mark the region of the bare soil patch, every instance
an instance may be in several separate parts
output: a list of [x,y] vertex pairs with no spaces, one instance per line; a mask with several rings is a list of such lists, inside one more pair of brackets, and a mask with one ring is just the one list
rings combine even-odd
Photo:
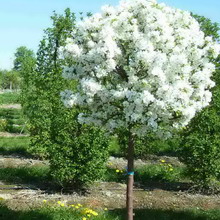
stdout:
[[20,104],[2,104],[4,105],[0,105],[0,108],[9,109],[21,109],[22,108]]
[[14,133],[4,132],[0,132],[0,137],[17,137],[30,136],[26,134]]

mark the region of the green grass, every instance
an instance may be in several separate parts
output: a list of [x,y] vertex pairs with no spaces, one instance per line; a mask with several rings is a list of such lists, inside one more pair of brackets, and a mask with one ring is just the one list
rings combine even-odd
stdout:
[[18,109],[0,109],[0,119],[2,119],[6,120],[6,126],[5,124],[2,128],[1,126],[1,131],[6,131],[12,133],[28,133],[27,127],[25,125],[25,120],[23,117],[22,110]]
[[4,167],[6,168],[1,167],[0,170],[0,180],[11,184],[29,184],[34,185],[37,187],[43,187],[45,188],[50,185],[51,181],[51,178],[49,172],[49,167],[44,165],[37,165],[27,167],[29,166],[17,167]]
[[108,182],[123,182],[123,184],[126,180],[126,173],[124,170],[123,173],[118,173],[117,174],[116,169],[110,168],[108,167],[102,180]]
[[[148,185],[148,183],[153,182],[163,183],[164,182],[169,183],[173,183],[181,181],[185,179],[185,168],[181,167],[173,167],[172,165],[168,164],[149,164],[144,166],[143,166],[136,169],[135,174],[135,181],[136,181],[144,185]],[[113,182],[111,181],[118,182],[126,182],[127,175],[125,170],[121,171],[117,173],[115,168],[112,168],[108,167],[104,177],[103,179],[104,181]]]
[[6,132],[13,133],[27,134],[28,132],[28,130],[26,126],[24,125],[20,125],[8,124],[5,129]]
[[143,184],[145,184],[150,181],[155,181],[172,183],[173,182],[177,182],[183,180],[185,177],[185,169],[182,167],[174,167],[170,164],[151,164],[140,167],[136,171],[136,176],[135,174],[136,181],[138,181],[142,183]]
[[[37,208],[24,211],[12,210],[5,205],[4,203],[0,203],[0,220],[32,220],[36,219],[47,220],[82,220],[85,215],[82,214],[77,210],[73,208],[63,207],[54,207],[46,206],[41,208]],[[171,210],[151,209],[142,209],[138,210],[135,210],[135,220],[195,220],[220,220],[220,210],[214,210],[206,211],[198,209],[194,209],[175,211]],[[125,220],[125,210],[121,209],[116,210],[108,211],[102,211],[96,210],[100,215],[86,219],[97,220]]]
[[19,120],[23,119],[22,110],[20,109],[8,109],[0,108],[0,118],[5,119],[19,119]]
[[16,119],[9,119],[6,121],[10,124],[23,125],[25,124],[25,119],[23,118],[20,118]]
[[19,93],[15,92],[10,92],[6,93],[0,94],[0,105],[3,104],[12,104],[19,103]]
[[0,155],[12,155],[14,154],[26,157],[31,157],[30,153],[28,151],[28,144],[29,146],[30,138],[28,137],[0,137]]
[[[53,207],[47,206],[40,208],[33,209],[25,211],[17,211],[9,209],[7,206],[2,203],[0,203],[0,219],[3,220],[39,220],[37,219],[46,220],[81,220],[86,216],[82,214],[77,210],[71,207],[59,207],[55,206]],[[86,219],[97,220],[120,220],[121,218],[116,216],[118,215],[117,214],[101,211],[95,210],[100,214],[97,216],[91,217]]]
[[[153,209],[144,209],[134,210],[135,215],[134,219],[137,220],[219,220],[220,218],[220,210],[212,210],[206,211],[208,210],[194,209],[196,208],[192,209],[182,210],[177,211],[173,210]],[[119,220],[124,220],[126,219],[125,210],[124,210],[118,209],[120,210],[115,210],[113,211],[113,215],[119,216]],[[114,216],[113,218],[112,216],[112,220],[115,220]]]

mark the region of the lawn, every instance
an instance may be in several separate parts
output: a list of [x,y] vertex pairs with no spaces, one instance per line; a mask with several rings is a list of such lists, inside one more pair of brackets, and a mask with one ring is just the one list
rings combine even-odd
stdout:
[[[99,215],[95,216],[90,214],[85,214],[85,210],[89,209],[83,207],[75,208],[77,205],[72,206],[64,204],[64,203],[52,205],[47,205],[46,200],[42,206],[43,207],[33,208],[29,210],[13,210],[7,207],[4,202],[0,203],[0,220],[32,220],[36,219],[49,220],[89,220],[87,219],[95,220],[125,220],[125,209],[120,209],[107,211],[96,209],[98,210],[92,210]],[[171,210],[153,209],[141,209],[137,210],[134,210],[135,214],[135,220],[220,220],[220,210],[213,210],[207,211],[199,209],[192,209],[175,211]]]
[[1,94],[0,95],[0,105],[5,104],[12,104],[19,103],[19,93],[17,92],[9,92]]

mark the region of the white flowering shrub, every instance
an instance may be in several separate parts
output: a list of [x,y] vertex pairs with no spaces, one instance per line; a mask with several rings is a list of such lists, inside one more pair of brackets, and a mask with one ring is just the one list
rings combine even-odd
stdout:
[[66,78],[78,81],[77,92],[67,90],[61,93],[64,104],[69,107],[77,105],[90,110],[86,113],[79,114],[78,119],[80,123],[93,124],[104,127],[110,131],[114,131],[121,128],[130,128],[133,133],[141,136],[150,131],[155,131],[160,136],[169,136],[173,129],[180,128],[186,126],[196,113],[209,104],[212,96],[210,90],[214,85],[211,77],[215,67],[210,61],[219,54],[220,48],[210,37],[205,37],[197,21],[187,12],[171,8],[152,0],[129,0],[120,2],[118,7],[104,6],[101,12],[87,18],[78,24],[72,38],[68,39],[66,47],[61,48],[63,57],[71,61],[69,66],[65,66],[63,76]]

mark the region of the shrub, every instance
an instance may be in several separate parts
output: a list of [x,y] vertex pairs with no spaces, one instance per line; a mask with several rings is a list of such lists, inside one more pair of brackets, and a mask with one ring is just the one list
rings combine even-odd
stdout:
[[213,187],[218,179],[220,170],[220,141],[219,143],[220,135],[219,136],[220,128],[220,111],[219,113],[220,105],[219,95],[220,93],[220,88],[218,85],[213,92],[213,100],[211,106],[205,109],[192,120],[187,130],[183,135],[183,138],[181,144],[181,148],[179,154],[179,159],[187,165],[187,172],[189,176],[197,186],[201,189],[206,191],[208,189]]
[[72,131],[67,133],[65,130],[65,128],[60,130],[60,134],[57,140],[57,144],[54,144],[50,151],[52,156],[50,159],[51,173],[55,180],[64,188],[69,187],[74,187],[79,189],[102,177],[104,173],[106,168],[105,163],[108,158],[108,144],[107,139],[101,131],[97,129],[84,126],[80,128],[77,124],[73,122],[71,127]]

